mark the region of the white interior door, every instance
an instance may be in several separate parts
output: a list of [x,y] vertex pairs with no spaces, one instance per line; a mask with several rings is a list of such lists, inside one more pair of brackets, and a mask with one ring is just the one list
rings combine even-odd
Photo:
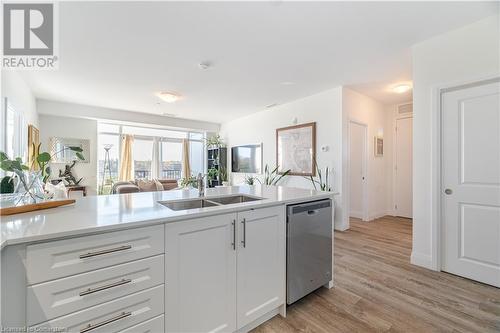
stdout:
[[396,120],[395,160],[395,192],[394,201],[395,215],[408,218],[412,218],[412,160],[412,126],[413,122],[411,117],[401,118]]
[[498,81],[491,83],[485,83],[443,93],[442,100],[442,215],[444,222],[442,226],[443,240],[443,270],[455,274],[500,287],[500,101],[500,85]]
[[366,155],[367,133],[367,127],[366,125],[351,121],[349,131],[349,175],[350,181],[349,186],[350,194],[349,207],[350,217],[360,218],[367,221],[366,210],[365,190],[366,178]]

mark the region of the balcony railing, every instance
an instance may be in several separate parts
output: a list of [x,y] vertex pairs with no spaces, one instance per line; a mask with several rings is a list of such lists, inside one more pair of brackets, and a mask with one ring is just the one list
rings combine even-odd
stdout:
[[[177,180],[181,178],[181,170],[161,170],[160,174],[160,178],[163,179],[175,179]],[[135,170],[134,173],[134,178],[137,179],[147,179],[151,178],[151,171],[149,170]]]

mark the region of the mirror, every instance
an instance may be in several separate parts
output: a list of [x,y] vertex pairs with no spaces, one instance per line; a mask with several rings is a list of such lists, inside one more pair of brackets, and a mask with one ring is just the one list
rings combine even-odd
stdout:
[[[50,153],[53,157],[52,163],[68,163],[76,160],[80,163],[89,163],[90,149],[90,140],[84,139],[67,138],[55,137],[50,137]],[[86,160],[78,160],[76,154],[77,153],[67,148],[74,146],[82,148],[82,153],[85,159]]]

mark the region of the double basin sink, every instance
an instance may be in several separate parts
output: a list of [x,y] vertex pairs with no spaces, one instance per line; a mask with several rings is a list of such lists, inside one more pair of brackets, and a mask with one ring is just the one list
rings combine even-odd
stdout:
[[159,201],[159,203],[174,211],[186,210],[200,208],[210,207],[233,204],[240,203],[250,202],[264,199],[259,197],[254,197],[246,195],[233,195],[231,196],[216,197],[206,198],[201,198],[181,200],[171,201]]

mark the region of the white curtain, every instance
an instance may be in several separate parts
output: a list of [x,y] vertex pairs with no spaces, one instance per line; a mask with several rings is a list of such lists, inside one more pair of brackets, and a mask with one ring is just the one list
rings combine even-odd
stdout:
[[152,156],[151,171],[152,179],[156,179],[160,178],[161,174],[161,166],[159,146],[160,146],[160,139],[156,136],[153,140]]

